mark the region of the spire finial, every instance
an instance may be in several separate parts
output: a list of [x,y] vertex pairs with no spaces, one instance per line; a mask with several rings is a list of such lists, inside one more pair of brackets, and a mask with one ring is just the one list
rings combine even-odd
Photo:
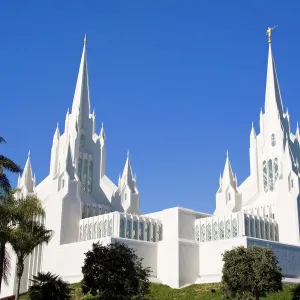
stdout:
[[87,41],[87,37],[85,33],[84,40],[84,45],[86,45]]
[[228,150],[227,148],[226,154],[227,158],[229,154],[228,151]]
[[252,120],[252,128],[254,128],[254,125]]
[[127,158],[129,158],[130,153],[128,148],[127,153]]
[[30,157],[30,149],[28,152],[28,157]]
[[268,35],[268,43],[271,44],[272,42],[271,38],[272,32],[278,25],[277,25],[273,27],[268,27],[267,31],[266,32],[267,37]]

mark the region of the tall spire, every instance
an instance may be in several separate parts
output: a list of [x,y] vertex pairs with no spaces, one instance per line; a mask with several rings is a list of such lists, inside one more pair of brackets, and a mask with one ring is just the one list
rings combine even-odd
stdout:
[[121,182],[122,180],[123,184],[127,184],[133,192],[134,190],[134,183],[132,170],[130,162],[129,154],[129,150],[127,153],[127,157],[124,168],[122,175]]
[[89,90],[88,69],[87,62],[86,43],[87,39],[85,34],[83,48],[80,65],[77,80],[72,107],[72,114],[76,113],[75,114],[78,119],[78,125],[80,128],[84,128],[86,124],[84,123],[89,119],[90,111],[90,101]]
[[225,186],[229,185],[234,186],[234,177],[230,162],[228,152],[227,150],[226,159],[226,160],[224,168],[222,181],[224,186]]
[[276,27],[271,28],[269,27],[267,32],[269,44],[268,60],[267,73],[266,87],[265,102],[265,113],[278,117],[279,116],[281,120],[283,117],[283,107],[282,102],[279,85],[276,70],[273,56],[272,52],[271,35],[272,30]]
[[30,150],[28,153],[28,157],[26,162],[22,176],[20,180],[21,185],[22,185],[26,188],[27,192],[34,192],[34,181],[32,173],[32,169],[30,159]]

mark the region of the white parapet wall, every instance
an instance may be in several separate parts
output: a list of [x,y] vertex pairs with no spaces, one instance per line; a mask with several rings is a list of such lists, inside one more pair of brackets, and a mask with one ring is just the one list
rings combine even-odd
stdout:
[[110,213],[104,214],[80,220],[79,232],[79,236],[78,241],[85,241],[94,239],[98,239],[110,237],[115,237],[145,241],[152,242],[156,242],[161,241],[163,236],[163,232],[162,223],[158,219],[135,215],[117,212],[112,212]]
[[223,216],[214,216],[195,220],[195,239],[200,242],[207,242],[219,240],[228,239],[244,236],[248,236],[265,240],[278,241],[278,225],[275,219],[257,216],[248,214],[242,212],[238,212]]

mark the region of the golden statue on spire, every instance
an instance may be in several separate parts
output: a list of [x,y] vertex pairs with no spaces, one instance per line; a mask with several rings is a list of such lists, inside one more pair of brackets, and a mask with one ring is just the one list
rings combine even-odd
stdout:
[[271,38],[272,32],[278,25],[277,25],[273,27],[268,27],[267,31],[266,32],[267,37],[268,35],[268,43],[271,43],[272,42]]

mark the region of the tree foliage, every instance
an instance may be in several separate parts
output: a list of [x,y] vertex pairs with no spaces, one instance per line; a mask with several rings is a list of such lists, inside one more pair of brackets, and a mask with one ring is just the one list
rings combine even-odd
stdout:
[[[0,192],[1,194],[5,193],[9,193],[11,189],[11,186],[8,179],[6,173],[5,175],[5,171],[7,171],[15,173],[19,173],[22,171],[20,167],[14,162],[10,159],[3,155],[0,155]],[[5,139],[4,138],[0,136],[0,144],[2,143],[6,143]]]
[[222,281],[222,292],[225,299],[238,299],[242,300],[259,299],[259,297],[266,297],[266,294],[282,290],[282,277],[281,270],[278,266],[278,261],[272,249],[264,247],[253,246],[248,248],[238,247],[224,253],[223,258],[224,263]]
[[69,284],[61,279],[58,275],[52,274],[50,272],[46,273],[41,273],[39,272],[37,276],[33,276],[33,279],[30,281],[34,284],[29,288],[29,300],[67,300],[71,299],[70,294],[72,290]]
[[102,300],[109,300],[113,299],[117,300],[146,299],[146,296],[149,291],[150,282],[149,281],[150,269],[142,267],[142,259],[137,256],[134,250],[121,243],[115,243],[107,246],[103,246],[99,243],[93,244],[92,249],[85,254],[86,255],[82,269],[83,276],[82,285],[82,290],[85,294],[89,292],[95,296]]
[[292,295],[291,300],[300,300],[300,284],[297,284],[297,285],[293,287],[291,291]]

